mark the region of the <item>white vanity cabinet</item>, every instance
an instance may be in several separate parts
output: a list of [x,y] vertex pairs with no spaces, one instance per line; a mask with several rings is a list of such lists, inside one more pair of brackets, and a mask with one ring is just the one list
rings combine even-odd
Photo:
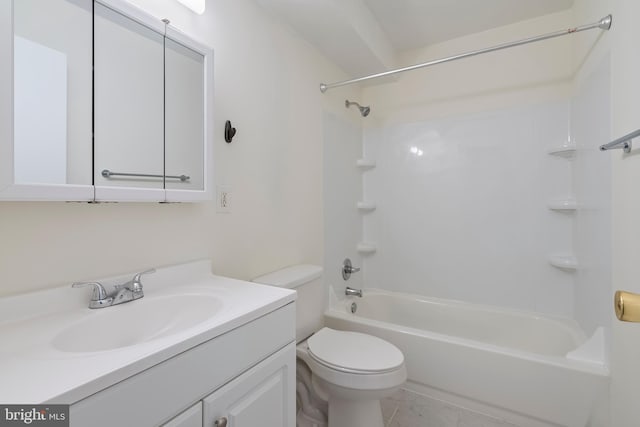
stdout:
[[177,427],[223,426],[226,418],[228,427],[272,426],[277,427],[295,427],[295,303],[290,303],[265,315],[193,347],[86,398],[70,405],[70,427],[156,426]]
[[295,393],[295,345],[292,353],[289,348],[281,350],[209,396],[203,400],[203,427],[221,427],[226,425],[230,427],[251,427],[260,426],[295,427],[295,420],[293,416],[295,412]]
[[163,427],[249,427],[262,426],[295,427],[295,420],[293,416],[295,408],[295,402],[291,396],[295,391],[295,350],[293,355],[289,345],[241,375],[162,426]]

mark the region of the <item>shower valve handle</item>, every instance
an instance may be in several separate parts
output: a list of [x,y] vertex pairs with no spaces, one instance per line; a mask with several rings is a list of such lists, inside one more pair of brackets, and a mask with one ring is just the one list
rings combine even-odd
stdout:
[[345,281],[349,279],[352,273],[355,273],[360,271],[360,267],[353,267],[350,259],[346,258],[343,262],[342,269],[342,276]]
[[343,268],[346,269],[344,270],[350,273],[355,273],[360,271],[360,269],[359,267],[355,267],[351,266],[352,267],[347,267]]

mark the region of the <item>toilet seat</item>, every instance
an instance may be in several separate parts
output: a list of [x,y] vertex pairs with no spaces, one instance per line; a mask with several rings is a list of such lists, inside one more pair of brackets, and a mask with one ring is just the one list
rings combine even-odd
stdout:
[[404,357],[401,351],[392,344],[377,337],[361,333],[346,331],[338,331],[325,327],[311,336],[307,341],[309,356],[326,367],[347,373],[365,375],[390,373],[399,369],[404,363]]

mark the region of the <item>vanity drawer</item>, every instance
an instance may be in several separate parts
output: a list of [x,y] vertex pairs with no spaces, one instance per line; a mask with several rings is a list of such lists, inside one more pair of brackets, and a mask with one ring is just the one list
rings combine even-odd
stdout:
[[74,404],[70,407],[70,423],[72,427],[112,427],[117,425],[154,426],[160,425],[248,369],[295,340],[295,303],[291,303],[264,316],[195,347]]
[[202,427],[203,423],[202,402],[198,402],[198,403],[194,405],[162,426],[163,427]]

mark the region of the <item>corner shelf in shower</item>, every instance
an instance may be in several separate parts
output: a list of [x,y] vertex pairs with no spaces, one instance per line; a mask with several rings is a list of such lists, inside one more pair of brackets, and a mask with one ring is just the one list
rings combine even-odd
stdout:
[[356,166],[362,170],[367,170],[372,169],[376,167],[376,162],[375,160],[365,159],[358,159],[356,162]]
[[576,149],[576,144],[573,142],[567,142],[559,146],[555,147],[548,150],[548,154],[568,159],[572,159],[575,157]]
[[371,243],[362,242],[357,245],[357,252],[363,255],[372,254],[376,252],[377,248],[375,244]]
[[369,202],[361,201],[357,203],[357,208],[360,212],[365,213],[371,212],[375,210],[377,206],[376,207],[376,203],[372,202]]
[[550,210],[561,211],[573,211],[577,210],[577,201],[572,197],[566,197],[568,198],[556,199],[550,200],[547,205]]
[[578,263],[577,259],[574,255],[568,254],[558,254],[554,255],[550,255],[548,259],[550,264],[555,267],[567,270],[576,270],[578,267]]

